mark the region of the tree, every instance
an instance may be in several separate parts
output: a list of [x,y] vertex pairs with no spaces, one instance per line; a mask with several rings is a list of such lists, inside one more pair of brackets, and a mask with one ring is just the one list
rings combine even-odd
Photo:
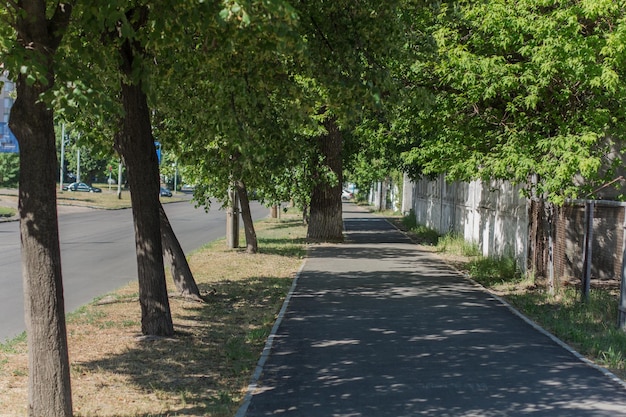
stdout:
[[[159,191],[159,176],[152,129],[152,115],[150,100],[154,98],[154,86],[152,82],[155,71],[154,62],[159,60],[162,54],[166,56],[171,52],[170,47],[178,42],[177,36],[183,34],[198,21],[202,21],[202,7],[198,8],[194,2],[175,2],[177,12],[174,16],[170,12],[172,3],[165,0],[132,4],[109,2],[104,9],[81,8],[81,31],[74,41],[80,49],[85,37],[90,36],[90,45],[101,39],[105,41],[98,54],[88,51],[95,58],[90,64],[90,83],[102,99],[94,113],[105,110],[111,112],[117,120],[114,146],[125,162],[133,209],[137,252],[138,274],[142,312],[142,330],[143,334],[172,335],[173,329],[165,282],[163,256],[171,262],[174,281],[181,294],[200,299],[199,293],[179,245],[158,199]],[[118,65],[106,58],[112,55],[118,57]],[[115,102],[116,97],[120,97],[120,102]]]
[[[139,293],[142,316],[142,333],[148,335],[170,336],[174,333],[164,273],[163,254],[161,239],[159,191],[160,183],[157,158],[152,131],[148,101],[141,76],[146,52],[140,41],[133,37],[126,37],[117,47],[120,60],[120,71],[124,77],[121,84],[121,96],[124,112],[120,130],[115,137],[115,147],[124,160],[127,170],[131,196],[137,254]],[[127,19],[121,23],[130,25],[135,32],[146,27],[149,11],[147,7],[134,7],[125,12]]]
[[198,301],[203,301],[200,295],[199,289],[196,283],[182,248],[173,230],[165,212],[161,204],[159,204],[161,238],[163,250],[163,256],[165,260],[170,266],[170,270],[174,284],[181,296]]
[[[205,203],[212,195],[224,200],[231,182],[243,179],[248,188],[254,188],[267,202],[283,197],[286,190],[293,189],[287,183],[290,175],[308,173],[310,177],[299,176],[299,186],[310,191],[319,186],[319,190],[301,199],[303,207],[311,206],[310,236],[320,239],[340,240],[342,231],[341,214],[342,136],[359,122],[364,108],[373,107],[381,100],[380,90],[390,79],[384,64],[388,54],[398,48],[398,3],[387,5],[383,11],[374,3],[324,5],[321,9],[303,2],[293,2],[290,6],[278,1],[261,3],[250,1],[231,14],[231,21],[242,22],[237,31],[216,28],[210,43],[205,38],[181,44],[212,53],[198,72],[187,82],[175,77],[172,85],[162,83],[168,115],[176,114],[167,137],[183,137],[177,152],[182,163],[193,165],[197,183],[195,196]],[[213,98],[202,116],[192,110],[201,106],[202,97]],[[337,155],[323,155],[320,150],[333,150]],[[177,60],[162,67],[169,68],[182,63]],[[189,95],[180,95],[180,91],[193,93]],[[335,145],[319,147],[327,142]]]
[[324,99],[317,115],[324,133],[318,136],[316,146],[323,158],[322,168],[313,171],[316,179],[311,201],[311,219],[308,229],[308,236],[317,240],[342,240],[341,194],[343,167],[343,135],[357,127],[366,113],[380,105],[387,90],[393,86],[394,82],[389,65],[396,59],[404,43],[405,21],[401,19],[403,2],[398,1],[386,2],[384,8],[380,8],[380,3],[367,1],[358,3],[340,1],[320,6],[306,1],[294,1],[294,7],[300,16],[302,36],[307,40],[307,60],[296,71],[315,80],[315,85],[321,89]]
[[55,55],[69,22],[72,9],[71,4],[33,0],[24,0],[19,2],[9,2],[0,14],[2,59],[16,85],[17,97],[11,111],[9,125],[18,140],[20,148],[20,171],[19,208],[26,323],[29,352],[29,383],[28,416],[72,416],[70,376],[65,319],[60,250],[56,205],[56,185],[57,167],[53,112],[41,97],[53,89],[55,81]]
[[[76,173],[80,172],[80,181],[88,184],[92,184],[94,178],[102,180],[109,165],[109,155],[99,155],[96,149],[92,148],[88,145],[78,143],[73,146],[66,148],[65,160],[67,161],[67,167],[68,171]],[[77,159],[80,154],[80,161]],[[108,153],[112,153],[110,148]]]
[[[613,66],[616,56],[611,57],[610,42],[624,16],[623,6],[611,1],[561,1],[548,3],[536,0],[516,2],[501,0],[482,3],[464,3],[455,8],[444,3],[435,11],[431,32],[437,48],[431,59],[420,62],[419,67],[429,69],[434,78],[424,73],[415,74],[414,82],[430,86],[435,98],[434,106],[415,121],[419,132],[414,148],[406,154],[408,164],[417,165],[426,174],[446,173],[450,179],[501,178],[524,184],[537,195],[548,195],[551,200],[560,203],[566,199],[588,194],[608,179],[612,179],[616,140],[623,135],[624,119],[622,111],[626,89],[621,81],[623,70]],[[531,184],[530,178],[539,179]]]
[[341,194],[343,179],[342,151],[343,145],[342,135],[335,119],[331,118],[323,122],[327,133],[316,138],[316,146],[323,158],[323,164],[317,166],[314,172],[314,187],[311,195],[309,225],[306,238],[313,240],[330,241],[343,241],[342,205]]
[[[249,209],[247,190],[252,189],[264,198],[273,198],[271,175],[298,161],[302,154],[291,134],[295,130],[293,125],[302,126],[307,117],[294,93],[297,88],[288,72],[291,51],[297,54],[297,38],[291,35],[295,21],[290,7],[282,1],[245,3],[249,7],[226,10],[222,15],[226,22],[206,20],[202,32],[191,33],[188,41],[180,42],[177,53],[164,58],[159,68],[167,73],[167,81],[160,84],[160,103],[167,105],[159,112],[160,128],[166,141],[175,138],[176,142],[168,142],[168,148],[175,152],[180,163],[187,166],[185,174],[196,186],[194,194],[198,201],[208,207],[215,197],[224,205],[228,204],[229,191],[234,185],[238,190],[242,208],[248,252],[256,252],[258,246]],[[185,67],[196,66],[197,72],[182,71],[171,74],[170,68],[179,66]],[[199,55],[197,50],[206,51],[205,55]],[[206,96],[212,98],[207,104]]]

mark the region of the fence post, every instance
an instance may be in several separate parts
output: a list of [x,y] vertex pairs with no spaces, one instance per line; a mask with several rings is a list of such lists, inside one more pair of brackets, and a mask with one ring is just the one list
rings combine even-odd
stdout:
[[585,206],[585,229],[583,251],[583,273],[581,285],[581,300],[586,303],[589,299],[592,264],[593,229],[594,211],[594,207],[595,205],[593,201],[586,201]]
[[622,207],[624,211],[623,235],[622,244],[622,263],[621,282],[621,286],[620,299],[618,309],[618,326],[621,330],[626,331],[626,207]]
[[554,231],[555,227],[554,224],[555,208],[554,203],[549,202],[547,207],[548,221],[548,286],[549,294],[554,295],[555,291],[554,256]]

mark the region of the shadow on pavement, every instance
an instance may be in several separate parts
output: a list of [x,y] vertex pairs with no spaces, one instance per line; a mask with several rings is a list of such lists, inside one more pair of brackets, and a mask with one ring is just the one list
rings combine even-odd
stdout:
[[283,320],[274,339],[272,349],[245,416],[428,416],[433,417],[484,416],[626,416],[626,391],[624,387],[582,362],[545,335],[535,330],[496,299],[427,253],[421,252],[383,219],[366,217],[361,211],[361,217],[345,219],[347,244],[313,247]]

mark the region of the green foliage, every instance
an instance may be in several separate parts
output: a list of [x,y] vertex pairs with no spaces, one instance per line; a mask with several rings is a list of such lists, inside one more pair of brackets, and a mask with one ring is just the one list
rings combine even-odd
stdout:
[[11,217],[15,215],[16,214],[16,210],[12,208],[0,206],[0,218],[7,217]]
[[401,219],[403,225],[411,234],[415,235],[417,240],[422,244],[429,245],[437,245],[440,237],[437,231],[426,226],[421,224],[417,223],[416,216],[412,210],[408,215],[403,216],[402,221]]
[[491,257],[480,257],[469,262],[469,275],[482,284],[488,286],[494,283],[516,281],[521,278],[521,272],[515,259],[507,256]]
[[[585,194],[613,175],[615,139],[623,136],[625,123],[623,109],[626,90],[622,78],[624,73],[621,34],[624,30],[624,5],[618,2],[583,2],[530,0],[519,1],[500,0],[487,2],[466,2],[453,6],[445,3],[433,9],[428,30],[437,46],[436,53],[416,63],[415,70],[433,69],[431,73],[415,72],[414,82],[429,86],[434,95],[434,104],[414,120],[420,133],[413,148],[405,153],[405,160],[426,174],[446,173],[450,179],[502,178],[525,184],[535,174],[540,178],[533,191],[539,194],[548,193],[555,202]],[[587,180],[582,188],[575,181],[577,175]]]
[[[394,1],[382,12],[375,1],[357,5],[347,2],[312,6],[304,2],[275,1],[228,2],[219,15],[225,20],[207,28],[212,36],[208,45],[205,34],[197,35],[197,41],[180,43],[177,51],[161,58],[164,82],[159,85],[159,128],[163,134],[161,142],[175,141],[168,145],[176,154],[187,175],[197,186],[195,196],[201,203],[208,203],[211,197],[226,202],[227,190],[233,180],[243,180],[249,189],[255,189],[263,202],[271,203],[293,198],[300,207],[306,206],[314,183],[311,172],[328,173],[312,139],[324,133],[323,122],[330,117],[337,117],[345,135],[361,122],[366,111],[373,111],[380,103],[380,90],[389,80],[385,56],[398,48],[397,27],[389,23],[396,20],[397,5]],[[171,72],[170,68],[186,61],[195,71]],[[319,178],[329,182],[337,181],[335,176],[322,174]]]
[[437,251],[471,257],[477,257],[482,255],[482,252],[476,243],[466,241],[461,235],[451,234],[447,234],[440,237],[436,246]]
[[623,374],[626,369],[626,362],[623,354],[626,350],[626,333],[617,328],[618,297],[610,291],[597,289],[591,292],[589,303],[581,303],[579,292],[573,288],[561,290],[558,294],[552,295],[544,291],[523,292],[514,294],[509,294],[505,297],[518,309],[559,338],[574,346],[582,354],[590,357],[600,364],[608,367]]
[[0,187],[6,187],[13,188],[17,187],[19,178],[19,154],[11,153],[0,153]]

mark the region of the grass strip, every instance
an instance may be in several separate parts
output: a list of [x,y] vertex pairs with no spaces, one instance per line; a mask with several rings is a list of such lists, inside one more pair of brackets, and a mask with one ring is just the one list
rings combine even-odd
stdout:
[[[106,295],[68,315],[68,341],[70,352],[74,415],[78,417],[201,416],[231,416],[235,414],[272,326],[293,279],[304,258],[306,229],[297,214],[282,214],[281,220],[270,219],[257,223],[260,253],[252,256],[240,250],[228,250],[223,240],[212,243],[189,256],[189,263],[206,302],[199,303],[172,296],[170,302],[176,333],[173,338],[141,338],[139,332],[140,311],[137,286],[133,283],[111,294]],[[25,340],[21,339],[0,345],[0,410],[8,415],[26,415],[28,366]]]
[[14,209],[13,208],[0,206],[0,217],[11,217],[15,215],[16,214],[16,210]]

